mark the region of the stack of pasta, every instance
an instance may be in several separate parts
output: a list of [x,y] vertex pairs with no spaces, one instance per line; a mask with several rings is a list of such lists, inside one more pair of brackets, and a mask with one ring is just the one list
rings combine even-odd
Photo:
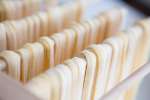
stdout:
[[[114,9],[106,11],[97,15],[93,18],[88,20],[83,20],[82,18],[85,9],[81,2],[76,2],[67,6],[62,6],[51,8],[47,11],[38,13],[16,20],[10,20],[0,23],[0,62],[4,62],[6,65],[1,72],[3,72],[22,84],[27,91],[42,100],[98,100],[110,91],[121,82],[137,70],[148,61],[148,56],[150,49],[150,19],[146,19],[139,21],[129,28],[124,31],[120,31],[122,23],[124,19],[126,11],[125,9]],[[132,87],[125,91],[115,98],[115,100],[133,100],[136,94],[138,85],[141,82],[136,82]],[[18,16],[15,15],[11,17],[12,13],[8,11],[9,16],[1,17],[0,19],[12,19],[24,17],[23,8]],[[23,3],[25,3],[29,1],[17,1],[19,2],[17,7],[22,7]],[[11,2],[12,7],[13,8],[13,2]],[[16,9],[11,10],[16,12]],[[30,2],[34,4],[36,3]],[[33,11],[35,11],[36,7]],[[3,14],[3,10],[1,10]],[[28,9],[27,14],[28,16]]]

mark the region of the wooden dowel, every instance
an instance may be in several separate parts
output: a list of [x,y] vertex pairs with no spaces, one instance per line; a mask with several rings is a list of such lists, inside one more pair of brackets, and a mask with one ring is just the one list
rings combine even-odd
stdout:
[[122,93],[128,89],[131,85],[132,83],[138,81],[142,79],[147,75],[150,73],[150,62],[148,62],[148,63],[144,65],[137,70],[128,77],[122,81],[115,87],[102,97],[98,100],[111,100],[116,97],[117,97]]
[[0,71],[4,70],[6,67],[6,62],[4,60],[0,59]]

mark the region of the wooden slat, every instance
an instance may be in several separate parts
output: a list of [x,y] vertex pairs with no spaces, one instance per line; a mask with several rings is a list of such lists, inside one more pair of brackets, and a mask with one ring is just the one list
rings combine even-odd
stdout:
[[125,79],[122,81],[115,87],[102,97],[98,100],[113,100],[117,97],[122,93],[128,89],[129,87],[130,89],[131,84],[134,82],[141,80],[147,75],[150,73],[150,60],[149,62],[142,66],[138,69]]
[[4,73],[0,72],[0,100],[39,100],[39,99],[35,97],[26,90],[24,89],[22,85],[18,82],[12,79],[6,75]]

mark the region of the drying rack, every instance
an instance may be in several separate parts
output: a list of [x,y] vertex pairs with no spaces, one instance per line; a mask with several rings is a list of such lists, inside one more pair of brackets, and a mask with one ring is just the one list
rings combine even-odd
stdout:
[[[31,94],[18,82],[12,79],[6,75],[4,73],[0,72],[0,100],[2,99],[3,100],[39,100],[39,99]],[[150,60],[149,62],[142,66],[137,70],[125,79],[119,83],[119,84],[106,94],[98,100],[112,100],[112,98],[114,98],[124,91],[128,89],[130,86],[130,84],[136,80],[140,80],[144,78],[144,77],[150,73]],[[4,62],[6,61],[0,60],[0,69],[3,70],[6,68],[7,64]]]
[[[0,100],[41,100],[30,93],[30,92],[26,90],[22,84],[20,82],[13,79],[4,73],[2,72],[1,71],[5,70],[7,67],[7,63],[4,61],[6,60],[0,59],[0,96]],[[98,0],[94,0],[94,3],[92,0],[87,2],[86,0],[83,2],[82,3],[84,4],[85,8],[91,5],[97,4],[100,1]]]
[[98,100],[112,100],[112,98],[114,98],[118,96],[118,95],[122,93],[130,87],[131,83],[133,83],[136,79],[136,81],[141,80],[147,75],[150,73],[150,61],[146,63],[146,64],[142,66],[138,69],[125,79],[119,83],[119,84],[106,94]]

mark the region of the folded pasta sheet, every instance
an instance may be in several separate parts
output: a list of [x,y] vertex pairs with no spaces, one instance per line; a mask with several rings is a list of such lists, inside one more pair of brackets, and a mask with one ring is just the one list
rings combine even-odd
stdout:
[[[74,100],[82,100],[82,91],[84,80],[85,73],[86,67],[86,62],[84,59],[75,57],[75,58],[69,60],[64,64],[60,64],[58,65],[54,68],[50,69],[43,74],[42,74],[38,77],[37,77],[30,81],[30,83],[26,85],[26,88],[31,91],[32,91],[33,94],[36,95],[41,99],[48,100],[69,100],[73,99]],[[39,91],[40,88],[43,88],[43,91]],[[39,83],[36,85],[34,85],[34,83]],[[70,65],[71,63],[71,67]],[[78,84],[75,84],[76,83]],[[37,92],[34,92],[35,91]]]
[[4,51],[4,52],[0,54],[1,57],[0,58],[3,59],[5,60],[3,61],[7,61],[7,72],[5,73],[7,73],[14,78],[18,80],[20,80],[20,73],[21,75],[20,68],[20,61],[21,63],[20,56],[19,55],[12,51]]
[[108,71],[112,70],[110,68],[111,63],[112,51],[112,47],[106,44],[101,44],[103,45],[91,45],[88,49],[93,52],[96,57],[96,66],[94,70],[95,70],[94,79],[92,86],[92,91],[90,91],[91,97],[90,95],[90,100],[96,100],[105,93],[106,89],[107,89],[108,77],[110,77],[109,74],[110,72]]

